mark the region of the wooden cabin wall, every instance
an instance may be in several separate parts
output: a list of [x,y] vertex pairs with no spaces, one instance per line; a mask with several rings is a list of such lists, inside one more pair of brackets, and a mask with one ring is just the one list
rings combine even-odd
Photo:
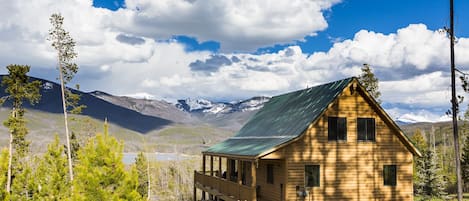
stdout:
[[[297,141],[279,150],[285,154],[286,168],[284,174],[287,174],[286,188],[287,200],[298,200],[296,189],[297,185],[301,187],[305,186],[304,175],[305,165],[320,165],[320,186],[310,188],[310,194],[303,200],[413,200],[412,172],[412,154],[398,138],[395,130],[384,122],[367,101],[357,92],[351,94],[350,90],[346,89],[320,119],[306,131],[305,135]],[[357,142],[357,117],[370,117],[375,118],[376,126],[376,142]],[[347,117],[347,141],[328,141],[328,116]],[[397,165],[397,186],[383,186],[383,165],[392,165]],[[278,189],[279,184],[275,182],[275,186],[268,186],[265,182],[264,174],[258,174],[258,182],[263,185],[262,190],[265,196],[271,195],[275,196],[271,200],[278,196],[279,191],[270,189]],[[263,173],[265,166],[261,162],[258,173]]]
[[[260,199],[257,201],[281,201],[280,197],[281,195],[280,185],[283,184],[285,190],[285,165],[284,160],[259,160],[258,168],[256,174],[257,172],[257,185],[260,186]],[[267,183],[267,164],[274,164],[274,184]]]

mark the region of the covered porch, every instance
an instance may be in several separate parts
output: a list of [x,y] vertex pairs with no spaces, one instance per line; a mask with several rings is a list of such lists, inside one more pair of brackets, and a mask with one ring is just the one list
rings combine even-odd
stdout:
[[203,200],[214,200],[235,201],[240,200],[253,201],[257,201],[257,184],[256,177],[258,162],[256,159],[244,157],[225,156],[215,155],[210,155],[205,153],[202,157],[202,171],[194,171],[194,201],[197,201],[198,188],[201,194],[199,198]]

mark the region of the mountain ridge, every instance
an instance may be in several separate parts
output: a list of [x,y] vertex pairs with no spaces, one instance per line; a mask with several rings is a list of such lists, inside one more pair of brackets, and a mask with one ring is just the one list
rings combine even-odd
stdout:
[[[112,131],[118,135],[125,143],[128,151],[141,151],[145,143],[151,144],[158,151],[183,150],[182,152],[197,153],[211,145],[231,136],[241,128],[270,98],[263,96],[258,96],[243,100],[227,102],[219,102],[202,99],[195,99],[191,98],[181,99],[174,103],[164,100],[142,99],[125,96],[116,96],[106,92],[98,91],[84,92],[70,89],[81,96],[80,104],[88,106],[83,111],[82,117],[91,117],[93,126],[80,124],[79,130],[84,127],[94,127],[95,129],[89,129],[88,134],[97,132],[96,128],[101,126],[103,121],[106,117],[111,125]],[[42,100],[37,104],[33,106],[25,102],[25,106],[29,111],[26,118],[31,119],[31,137],[32,141],[39,141],[34,146],[41,147],[53,139],[53,133],[63,133],[63,125],[62,106],[60,91],[60,85],[52,81],[31,77],[32,80],[42,81],[41,88]],[[397,118],[396,121],[408,135],[412,135],[414,129],[424,126],[425,128],[433,124],[440,126],[439,122],[431,123],[413,122]],[[6,118],[11,107],[11,103],[7,102],[0,109],[1,116]],[[0,144],[8,142],[5,136],[0,136]],[[0,87],[0,96],[5,96],[4,87]],[[8,132],[3,126],[0,130]]]

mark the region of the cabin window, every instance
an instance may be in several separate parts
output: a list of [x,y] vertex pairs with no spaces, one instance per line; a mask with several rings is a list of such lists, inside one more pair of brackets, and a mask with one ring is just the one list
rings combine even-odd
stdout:
[[272,184],[274,183],[274,165],[272,164],[267,164],[267,174],[266,179],[267,177],[267,183]]
[[397,166],[395,165],[384,165],[383,171],[384,185],[387,186],[396,186],[397,176]]
[[305,181],[306,187],[319,187],[320,185],[320,166],[318,165],[306,165],[305,168]]
[[328,117],[328,140],[331,141],[343,141],[347,140],[346,117]]
[[357,130],[358,138],[357,136],[358,141],[375,141],[375,119],[373,118],[358,118],[357,121]]

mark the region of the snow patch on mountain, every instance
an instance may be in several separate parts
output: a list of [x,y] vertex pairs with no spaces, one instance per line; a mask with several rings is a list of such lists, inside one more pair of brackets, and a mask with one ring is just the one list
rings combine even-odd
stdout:
[[397,118],[396,121],[406,124],[418,123],[423,122],[427,122],[431,123],[440,122],[451,121],[451,117],[447,116],[448,115],[439,116],[428,114],[423,114],[407,113]]
[[137,93],[131,94],[127,94],[121,96],[123,96],[137,99],[152,100],[156,100],[156,97],[154,95],[144,92],[139,92]]
[[180,100],[176,103],[176,107],[183,111],[192,113],[197,112],[211,114],[224,114],[236,112],[240,112],[257,110],[263,107],[264,103],[265,103],[271,99],[268,97],[255,97],[245,100],[237,101],[233,101],[228,103],[226,102],[213,102],[208,100],[202,99],[191,99],[189,98],[184,100]]

